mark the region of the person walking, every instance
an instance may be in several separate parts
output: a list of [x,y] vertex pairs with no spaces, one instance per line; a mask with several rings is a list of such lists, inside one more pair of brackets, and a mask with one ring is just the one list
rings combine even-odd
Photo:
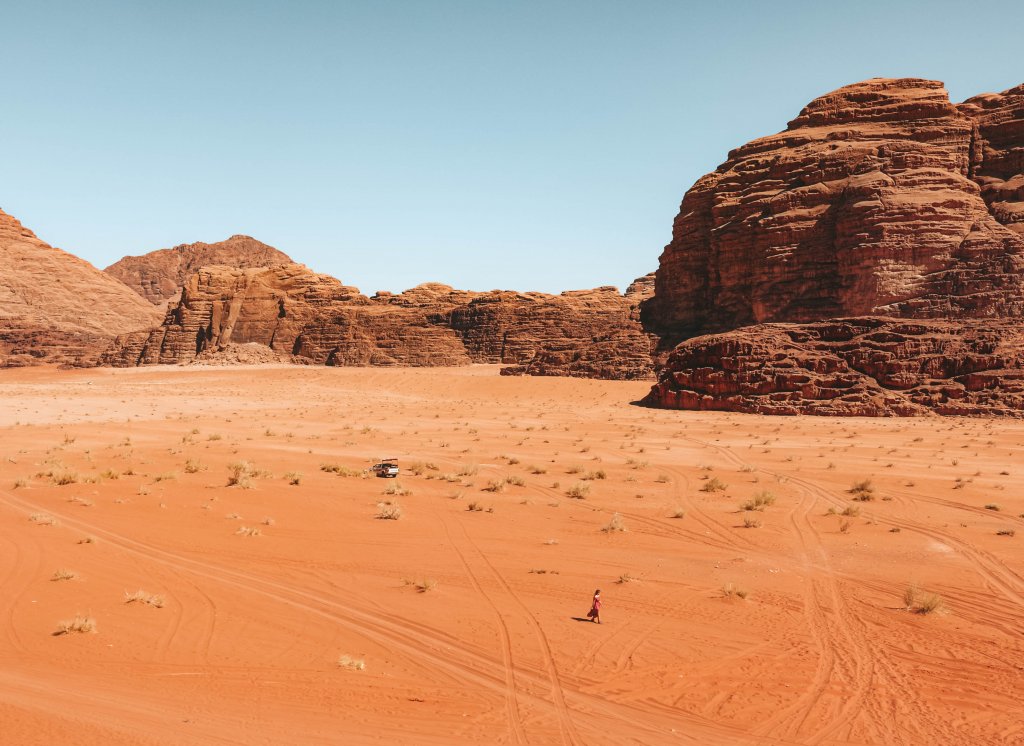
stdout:
[[601,601],[601,592],[598,588],[595,592],[593,597],[591,609],[588,614],[592,621],[601,624],[600,611],[602,602]]

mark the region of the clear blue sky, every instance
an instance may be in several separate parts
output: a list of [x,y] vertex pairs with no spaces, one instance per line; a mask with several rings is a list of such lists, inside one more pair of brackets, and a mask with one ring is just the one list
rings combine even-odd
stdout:
[[0,205],[48,241],[103,267],[121,257],[194,240],[216,241],[235,233],[251,234],[310,266],[369,292],[437,280],[468,289],[512,288],[553,291],[627,282],[655,268],[682,195],[696,179],[725,160],[728,150],[758,136],[778,131],[812,98],[842,85],[875,76],[916,76],[944,80],[954,100],[1024,83],[1024,2],[689,2],[422,0],[247,2],[62,2],[1,0]]

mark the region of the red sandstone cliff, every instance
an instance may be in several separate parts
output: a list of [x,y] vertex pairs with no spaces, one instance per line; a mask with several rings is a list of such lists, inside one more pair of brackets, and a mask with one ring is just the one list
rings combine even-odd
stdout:
[[161,313],[118,281],[104,274],[87,262],[43,242],[13,217],[0,210],[0,366],[19,366],[42,362],[64,364],[89,364],[114,336],[127,330],[149,327],[159,319]]
[[181,288],[192,273],[204,266],[219,265],[241,268],[265,267],[291,263],[291,259],[282,252],[249,236],[235,235],[224,241],[211,244],[201,242],[179,245],[172,248],[153,251],[143,255],[125,257],[103,270],[127,285],[147,300],[163,309],[180,297]]
[[624,296],[611,286],[556,295],[502,291],[479,293],[458,290],[436,283],[424,284],[400,294],[380,293],[370,298],[328,276],[316,274],[299,264],[249,270],[218,266],[203,267],[185,283],[181,299],[168,312],[162,325],[154,330],[121,336],[104,357],[104,363],[114,365],[173,364],[191,362],[201,355],[237,344],[259,343],[294,361],[328,365],[425,366],[502,362],[516,367],[508,372],[553,375],[582,375],[611,378],[649,378],[652,374],[650,352],[653,338],[643,332],[638,321],[638,303],[649,295],[650,281],[642,277]]
[[[685,339],[671,356],[648,400],[659,406],[795,413],[912,413],[927,407],[941,411],[1016,411],[1022,406],[1015,386],[1000,389],[999,380],[1016,380],[1021,357],[1015,352],[993,363],[986,384],[992,396],[960,394],[958,367],[937,374],[920,334],[946,340],[936,355],[972,360],[989,343],[1015,349],[1016,324],[1024,309],[1024,87],[976,97],[955,107],[939,82],[914,79],[876,79],[841,88],[810,103],[784,132],[754,141],[731,152],[722,167],[699,180],[685,196],[657,272],[654,298],[643,306],[644,322],[662,335],[665,350]],[[936,320],[911,335],[918,341],[879,351],[871,334],[853,334],[841,351],[805,340],[831,327],[805,324],[845,316],[870,316]],[[904,379],[899,388],[888,377],[874,379],[877,367],[854,362],[874,354],[901,362]],[[897,389],[931,391],[935,381],[948,389],[943,396],[894,394]],[[847,386],[867,392],[852,399],[831,395]],[[775,325],[736,329],[766,322],[800,322],[788,330]],[[963,407],[944,404],[944,398],[971,404]],[[688,338],[710,332],[722,332],[712,337]]]

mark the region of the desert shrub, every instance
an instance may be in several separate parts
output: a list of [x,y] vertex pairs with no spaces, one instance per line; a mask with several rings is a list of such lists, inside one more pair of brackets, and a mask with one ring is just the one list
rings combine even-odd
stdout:
[[998,511],[1002,510],[1000,504],[990,503],[983,506],[985,509],[993,511]]
[[342,654],[338,660],[338,666],[349,670],[358,671],[363,671],[366,667],[365,661],[362,659],[357,659],[351,656]]
[[125,603],[128,604],[135,602],[153,606],[161,609],[164,605],[164,600],[162,596],[156,594],[152,594],[140,589],[134,592],[125,591]]
[[727,598],[736,597],[743,599],[745,599],[749,596],[749,592],[747,589],[737,586],[730,582],[724,585],[722,589],[723,596]]
[[480,512],[484,510],[484,506],[476,501],[468,503],[467,510],[471,512]]
[[77,615],[72,619],[59,622],[56,631],[53,635],[61,635],[73,633],[93,633],[97,632],[97,626],[95,620],[90,617],[81,615]]
[[873,500],[875,489],[870,479],[863,479],[853,483],[848,491],[852,495],[854,500],[861,501],[866,501]]
[[387,495],[406,496],[412,495],[412,490],[405,487],[400,482],[394,481],[383,490],[383,494]]
[[672,512],[669,517],[677,519],[685,518],[686,514],[686,510],[680,507],[676,507]]
[[37,513],[29,516],[29,520],[40,525],[58,525],[56,520],[52,515],[41,513]]
[[177,475],[173,472],[168,472],[159,474],[154,477],[154,482],[171,481],[176,479]]
[[726,490],[727,485],[721,481],[718,477],[712,477],[705,482],[700,489],[703,492],[712,493],[718,491]]
[[525,481],[520,477],[513,475],[505,477],[505,481],[509,484],[515,486],[525,486]]
[[996,535],[1014,537],[1015,535],[1015,530],[1011,528],[1001,529],[996,532]]
[[420,593],[425,593],[437,587],[437,581],[429,578],[425,578],[417,581],[415,581],[408,579],[403,579],[403,584],[412,586]]
[[539,475],[546,474],[547,472],[546,468],[535,465],[531,465],[526,469],[532,474]]
[[851,529],[851,522],[845,518],[840,521],[839,526],[839,531],[844,534],[848,534]]
[[198,459],[190,458],[187,459],[184,467],[184,471],[189,474],[194,474],[204,470],[206,468]]
[[78,576],[76,572],[62,568],[56,570],[51,577],[51,581],[57,581],[76,579]]
[[849,517],[855,517],[859,516],[861,512],[861,507],[853,505],[848,505],[842,510],[841,515]]
[[623,532],[627,531],[627,530],[620,514],[616,511],[612,516],[608,524],[601,528],[602,531],[606,533]]
[[565,492],[567,496],[574,499],[584,499],[589,495],[591,487],[588,483],[580,481],[576,483]]
[[764,511],[769,506],[774,505],[776,498],[772,493],[766,490],[763,490],[755,494],[751,499],[741,504],[741,509],[745,511]]
[[640,579],[627,572],[621,574],[616,582],[620,584],[624,584],[638,581]]
[[252,478],[255,473],[254,467],[248,461],[240,461],[229,464],[228,468],[229,474],[227,486],[237,486],[244,489],[252,488]]
[[504,492],[507,483],[507,479],[500,479],[498,480],[490,480],[486,486],[482,488],[485,491],[496,493]]
[[398,501],[388,501],[378,502],[377,507],[378,511],[376,517],[377,519],[386,520],[399,520],[402,516],[402,509]]
[[919,614],[925,615],[945,609],[943,598],[937,594],[931,593],[923,595],[919,598],[914,611]]
[[66,470],[58,472],[51,472],[51,478],[54,484],[60,486],[64,486],[77,483],[80,481],[80,477],[78,473],[73,471]]
[[760,519],[749,515],[743,517],[743,528],[756,528],[761,527],[762,523]]
[[320,467],[321,471],[332,473],[342,477],[351,477],[360,476],[363,472],[357,469],[353,469],[339,464],[322,464]]
[[458,476],[462,477],[467,476],[475,476],[478,472],[478,466],[475,464],[465,464],[459,468],[456,472]]
[[285,473],[284,477],[288,484],[292,486],[296,486],[300,485],[303,476],[302,472],[293,471]]
[[120,479],[120,473],[112,469],[108,469],[101,472],[100,477],[111,481]]
[[254,537],[263,535],[261,529],[257,527],[253,527],[241,526],[234,534],[239,535]]

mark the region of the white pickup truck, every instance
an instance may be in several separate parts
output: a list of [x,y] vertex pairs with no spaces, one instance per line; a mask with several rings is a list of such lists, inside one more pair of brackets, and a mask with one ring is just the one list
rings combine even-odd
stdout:
[[370,470],[378,477],[385,478],[396,478],[400,471],[395,459],[385,460],[372,466]]

